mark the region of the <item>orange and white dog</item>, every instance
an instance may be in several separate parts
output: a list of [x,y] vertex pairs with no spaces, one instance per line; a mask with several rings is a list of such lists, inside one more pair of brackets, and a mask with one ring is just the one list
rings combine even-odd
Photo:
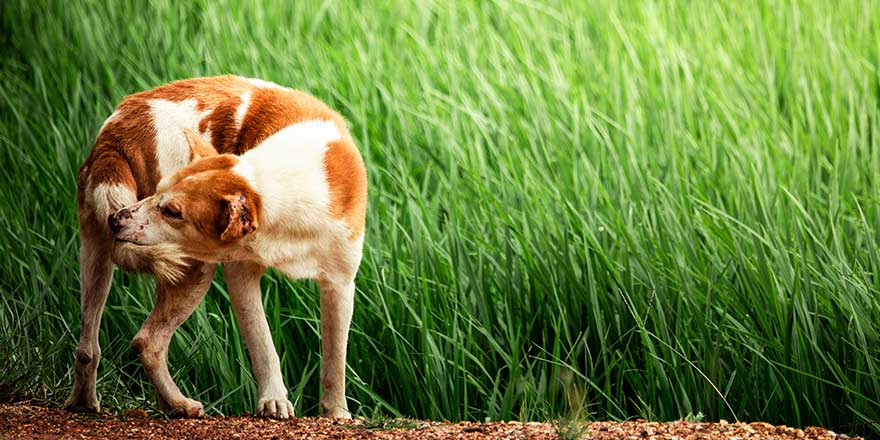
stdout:
[[65,406],[73,410],[99,411],[95,380],[100,354],[98,330],[115,265],[130,271],[154,273],[158,279],[155,307],[131,343],[156,390],[159,406],[170,415],[197,417],[203,414],[202,404],[183,395],[173,381],[166,363],[168,344],[175,329],[192,313],[207,291],[217,264],[223,264],[232,305],[252,362],[258,389],[257,414],[286,419],[294,414],[262,305],[259,279],[270,266],[291,277],[316,279],[320,288],[322,353],[322,415],[350,418],[345,397],[345,370],[347,339],[353,308],[354,280],[362,255],[367,183],[363,162],[342,117],[311,95],[260,80],[226,76],[178,81],[126,97],[105,123],[78,176],[78,213],[80,221],[82,331],[75,358],[75,384]]

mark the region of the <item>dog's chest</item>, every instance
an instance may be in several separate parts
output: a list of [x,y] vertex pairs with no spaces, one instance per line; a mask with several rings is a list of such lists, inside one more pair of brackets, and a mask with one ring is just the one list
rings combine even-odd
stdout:
[[277,269],[294,279],[307,278],[314,278],[319,274],[321,257],[325,252],[319,238],[308,238],[289,236],[274,236],[270,238],[264,237],[258,237],[246,247],[252,258],[258,261],[263,265]]

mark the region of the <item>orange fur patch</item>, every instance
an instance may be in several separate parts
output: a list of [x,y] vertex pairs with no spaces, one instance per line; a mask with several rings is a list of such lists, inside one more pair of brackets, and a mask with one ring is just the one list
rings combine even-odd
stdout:
[[170,192],[181,194],[168,203],[174,205],[183,215],[201,234],[207,241],[202,246],[209,245],[219,251],[225,244],[222,237],[231,226],[243,230],[257,227],[263,217],[261,198],[244,178],[232,171],[232,167],[238,162],[238,157],[228,154],[202,158],[175,174]]
[[337,218],[344,218],[351,232],[351,238],[359,237],[364,231],[367,194],[367,182],[366,173],[361,155],[347,135],[344,139],[330,143],[324,159],[324,165],[331,197],[331,215]]
[[217,155],[218,153],[211,144],[205,141],[191,130],[187,128],[188,129],[184,129],[184,133],[191,152],[190,161],[205,157],[209,157]]

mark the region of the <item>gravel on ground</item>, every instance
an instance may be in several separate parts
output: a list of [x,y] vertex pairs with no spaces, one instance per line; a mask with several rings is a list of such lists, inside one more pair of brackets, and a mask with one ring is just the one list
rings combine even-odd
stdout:
[[566,424],[530,422],[462,422],[458,423],[422,421],[403,419],[375,420],[366,419],[342,420],[308,417],[285,420],[273,420],[247,416],[226,417],[210,416],[199,419],[169,419],[152,417],[141,409],[127,410],[121,414],[84,415],[29,402],[0,404],[0,440],[31,439],[215,439],[430,439],[620,439],[631,440],[654,439],[741,439],[807,439],[840,440],[850,438],[822,428],[812,427],[800,429],[761,423],[711,423],[679,421],[662,423],[645,421],[572,423]]

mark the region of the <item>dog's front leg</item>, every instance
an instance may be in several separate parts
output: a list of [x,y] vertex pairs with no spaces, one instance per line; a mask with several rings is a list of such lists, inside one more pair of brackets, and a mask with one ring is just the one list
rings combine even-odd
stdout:
[[174,332],[180,325],[196,308],[204,296],[210,284],[216,266],[212,264],[197,264],[191,268],[190,272],[183,281],[175,285],[160,281],[157,287],[157,297],[153,310],[130,345],[138,355],[155,389],[160,408],[171,416],[192,417],[199,417],[204,414],[202,404],[183,395],[172,379],[167,366],[167,357],[168,345]]
[[235,262],[233,263],[224,263],[224,273],[229,289],[230,297],[242,336],[248,349],[258,389],[258,399],[257,414],[262,416],[286,419],[294,416],[294,407],[288,399],[288,392],[281,374],[280,361],[273,343],[263,307],[260,286],[260,279],[265,271],[264,267],[248,262]]
[[345,380],[346,356],[348,336],[353,310],[353,303],[355,287],[353,281],[341,282],[331,278],[319,279],[320,292],[322,356],[321,381],[323,388],[323,393],[320,404],[323,415],[336,418],[352,418],[347,406],[345,394]]

